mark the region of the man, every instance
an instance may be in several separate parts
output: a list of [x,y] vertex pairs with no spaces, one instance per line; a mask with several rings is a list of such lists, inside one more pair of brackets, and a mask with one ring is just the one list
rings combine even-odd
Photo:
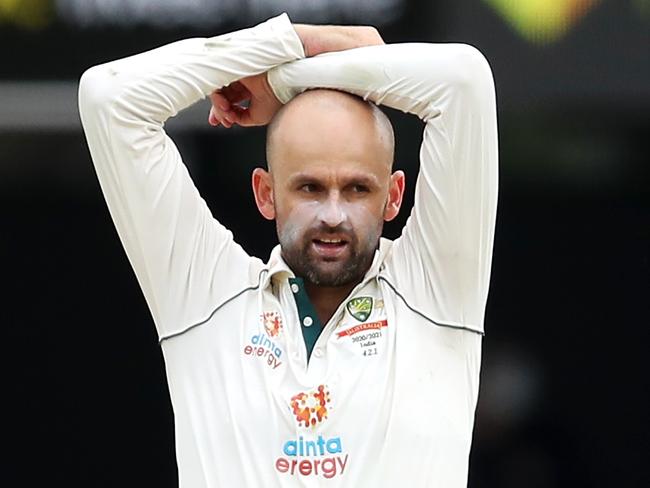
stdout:
[[[92,157],[113,219],[153,315],[160,336],[174,411],[180,484],[184,487],[362,486],[465,487],[478,385],[483,317],[488,288],[496,206],[497,140],[494,93],[490,69],[481,55],[469,46],[416,44],[384,45],[374,29],[292,25],[285,14],[255,27],[210,39],[190,39],[87,70],[80,83],[80,110]],[[162,128],[166,119],[207,95],[212,98],[211,125],[263,125],[272,120],[267,139],[268,171],[256,169],[252,179],[257,205],[264,218],[276,220],[279,242],[267,264],[248,256],[212,216],[194,186],[176,148]],[[379,238],[383,222],[398,215],[404,188],[404,174],[391,171],[393,146],[391,125],[377,109],[357,96],[415,114],[426,122],[414,208],[401,237],[393,242]]]

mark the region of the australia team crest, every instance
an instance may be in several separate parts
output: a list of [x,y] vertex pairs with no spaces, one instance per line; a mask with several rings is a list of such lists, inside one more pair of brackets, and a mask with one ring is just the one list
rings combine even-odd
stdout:
[[370,316],[372,311],[373,305],[373,297],[363,296],[365,297],[357,297],[353,298],[346,303],[346,308],[350,315],[359,321],[362,322],[366,321]]

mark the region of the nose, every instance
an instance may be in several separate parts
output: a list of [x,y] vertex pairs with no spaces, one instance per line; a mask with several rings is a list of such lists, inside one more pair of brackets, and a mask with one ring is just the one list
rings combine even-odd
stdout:
[[336,227],[344,222],[347,218],[346,213],[338,192],[332,192],[325,201],[323,201],[319,209],[319,220],[326,225],[330,227]]

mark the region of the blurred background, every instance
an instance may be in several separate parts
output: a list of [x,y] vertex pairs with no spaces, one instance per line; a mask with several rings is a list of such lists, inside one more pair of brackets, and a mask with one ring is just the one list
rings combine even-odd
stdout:
[[[466,42],[479,47],[490,61],[496,81],[500,123],[501,183],[491,291],[487,311],[482,380],[470,472],[470,488],[553,487],[648,487],[648,345],[650,322],[650,199],[648,159],[650,92],[650,0],[272,0],[0,0],[0,247],[3,265],[3,379],[4,427],[3,486],[130,487],[176,487],[173,420],[161,354],[148,310],[115,232],[96,181],[76,109],[77,80],[86,67],[186,37],[215,35],[254,24],[284,10],[299,22],[374,24],[388,41]],[[226,224],[249,252],[266,258],[275,241],[274,227],[257,215],[249,188],[249,172],[264,161],[264,129],[213,129],[206,124],[208,105],[199,103],[167,124],[199,188],[217,218]],[[422,125],[415,117],[389,111],[397,132],[397,166],[406,170],[411,192],[417,172]],[[406,208],[400,221],[386,228],[385,235],[396,238],[408,212]]]

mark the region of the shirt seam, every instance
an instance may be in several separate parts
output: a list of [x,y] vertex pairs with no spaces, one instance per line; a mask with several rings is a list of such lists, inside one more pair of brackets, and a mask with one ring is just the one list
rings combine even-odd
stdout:
[[437,326],[459,330],[463,330],[484,336],[485,332],[477,328],[476,328],[453,324],[444,323],[431,318],[411,305],[406,299],[388,279],[384,276],[377,276],[377,279],[385,282],[402,301],[406,306],[410,310],[429,322]]
[[187,332],[210,321],[217,312],[227,304],[231,302],[247,292],[259,289],[262,282],[262,273],[269,271],[265,268],[260,271],[258,275],[258,283],[254,286],[246,287],[222,302],[214,308],[210,314],[204,319],[188,326],[181,330],[160,337],[158,342],[160,346],[165,341],[169,339],[175,338],[186,333]]

